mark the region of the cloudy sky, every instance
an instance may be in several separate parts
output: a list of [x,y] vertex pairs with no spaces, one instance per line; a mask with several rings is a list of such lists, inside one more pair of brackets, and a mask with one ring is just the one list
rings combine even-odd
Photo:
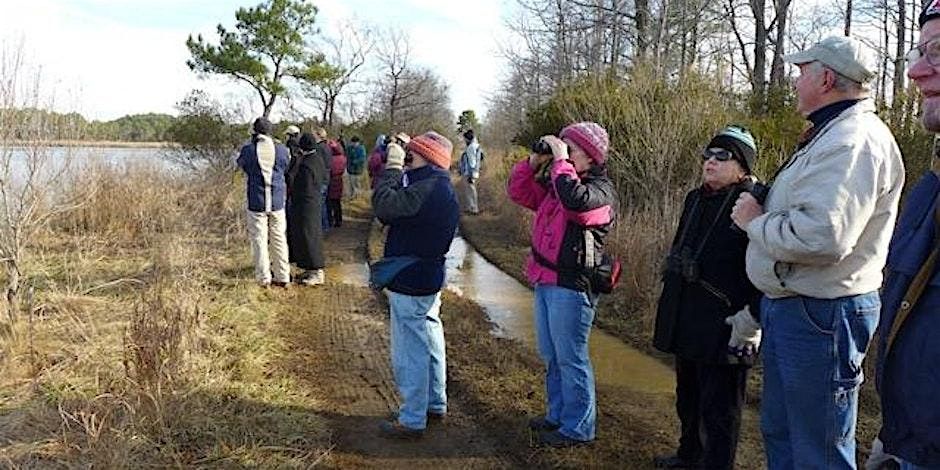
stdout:
[[[230,28],[234,25],[234,12],[238,7],[256,5],[256,0],[0,0],[0,40],[8,47],[22,43],[29,61],[40,66],[46,89],[55,91],[58,108],[78,111],[92,119],[112,119],[128,114],[151,112],[174,113],[174,104],[193,88],[206,89],[216,97],[242,103],[246,106],[257,106],[248,86],[221,79],[200,80],[184,64],[189,55],[184,43],[188,35],[202,33],[208,39],[216,41],[215,26],[220,23]],[[477,0],[470,2],[451,0],[313,0],[320,12],[316,21],[326,35],[348,18],[379,26],[397,25],[411,36],[413,60],[434,70],[451,85],[452,107],[457,114],[464,109],[474,109],[481,114],[485,111],[485,97],[498,83],[501,62],[497,55],[508,0]]]

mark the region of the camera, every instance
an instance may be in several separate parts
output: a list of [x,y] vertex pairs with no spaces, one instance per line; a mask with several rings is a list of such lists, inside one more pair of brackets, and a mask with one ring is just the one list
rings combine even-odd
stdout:
[[542,155],[552,155],[553,153],[551,148],[548,143],[543,140],[540,138],[531,145],[531,149],[535,154]]

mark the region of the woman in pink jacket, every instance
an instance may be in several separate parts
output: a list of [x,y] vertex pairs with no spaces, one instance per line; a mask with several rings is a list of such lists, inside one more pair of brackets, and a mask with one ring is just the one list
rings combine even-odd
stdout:
[[599,124],[582,121],[565,127],[558,136],[544,136],[542,141],[552,154],[534,154],[513,166],[508,186],[509,196],[514,202],[536,212],[532,228],[532,250],[526,265],[527,276],[535,290],[535,325],[539,353],[547,368],[545,379],[547,399],[547,414],[529,420],[529,427],[538,432],[541,444],[564,447],[592,441],[595,437],[596,403],[593,372],[588,353],[588,339],[595,312],[597,295],[591,293],[590,272],[600,263],[607,233],[613,221],[616,192],[608,177],[605,164],[609,146],[608,134]]
[[342,199],[344,188],[343,176],[346,169],[347,159],[344,153],[343,147],[336,141],[332,141],[328,144],[331,151],[330,179],[328,187],[327,200],[327,208],[329,224],[333,227],[340,227],[342,224]]

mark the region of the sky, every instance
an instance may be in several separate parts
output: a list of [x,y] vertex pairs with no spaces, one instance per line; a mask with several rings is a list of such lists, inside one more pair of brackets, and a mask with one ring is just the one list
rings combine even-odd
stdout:
[[[201,79],[184,64],[190,55],[184,44],[188,35],[201,33],[208,41],[217,42],[216,25],[220,23],[230,29],[235,23],[234,13],[240,7],[257,5],[258,0],[0,0],[0,41],[6,48],[22,43],[28,62],[40,66],[44,89],[55,93],[56,107],[61,111],[78,111],[89,119],[108,120],[130,114],[153,112],[175,114],[174,105],[194,88],[204,89],[217,98],[253,108],[246,115],[260,113],[260,104],[248,85],[221,78]],[[500,74],[501,61],[498,56],[498,45],[504,35],[502,17],[507,0],[476,0],[472,3],[454,0],[312,0],[319,9],[316,23],[326,35],[348,19],[374,25],[399,27],[410,35],[414,62],[433,70],[451,86],[451,106],[456,115],[465,109],[474,109],[479,116],[485,113],[485,96],[496,88]]]

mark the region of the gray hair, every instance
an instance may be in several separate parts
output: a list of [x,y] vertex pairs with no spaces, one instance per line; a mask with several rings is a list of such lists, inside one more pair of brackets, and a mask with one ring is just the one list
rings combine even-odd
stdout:
[[847,77],[818,61],[810,63],[813,72],[820,72],[824,70],[829,70],[834,74],[835,78],[834,89],[840,92],[848,92],[866,94],[870,93],[871,90],[869,84],[865,83],[861,83]]

